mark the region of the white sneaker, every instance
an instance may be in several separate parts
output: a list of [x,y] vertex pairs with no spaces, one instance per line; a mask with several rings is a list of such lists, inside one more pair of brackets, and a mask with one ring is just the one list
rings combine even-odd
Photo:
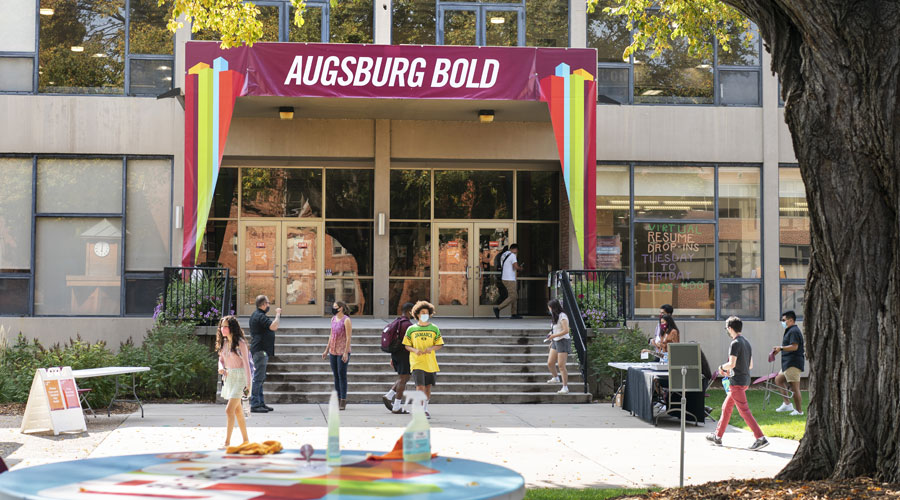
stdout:
[[796,410],[794,410],[788,415],[793,416],[802,416],[805,414],[802,412],[800,412]]
[[554,377],[553,377],[548,380],[547,381],[548,384],[557,383],[561,382],[560,377],[558,376]]
[[774,411],[779,412],[788,412],[795,411],[795,410],[792,404],[786,404],[784,403]]
[[558,394],[568,394],[569,392],[569,390],[567,386],[563,386],[558,392]]
[[392,389],[385,393],[384,398],[389,400],[393,400],[396,395],[396,392]]

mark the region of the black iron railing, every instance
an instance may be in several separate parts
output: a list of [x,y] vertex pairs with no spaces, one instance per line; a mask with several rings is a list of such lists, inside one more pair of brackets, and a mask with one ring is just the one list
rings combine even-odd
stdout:
[[213,325],[222,317],[234,312],[233,295],[235,288],[234,278],[230,276],[228,268],[192,267],[165,267],[164,272],[165,286],[160,311],[165,320],[176,321],[193,321],[201,325]]
[[617,327],[626,325],[626,277],[624,271],[580,270],[560,270],[550,275],[550,284],[570,320],[570,327],[579,362],[579,367],[583,376],[585,393],[589,392],[588,382],[589,362],[587,351],[587,328]]

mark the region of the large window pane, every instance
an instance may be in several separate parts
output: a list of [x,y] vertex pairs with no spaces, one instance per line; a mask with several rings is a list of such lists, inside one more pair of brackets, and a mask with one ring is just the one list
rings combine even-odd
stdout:
[[431,172],[426,170],[392,170],[390,176],[390,219],[431,219]]
[[157,96],[172,89],[173,62],[169,60],[143,59],[130,59],[130,74],[129,95],[146,95]]
[[514,11],[485,11],[485,45],[490,46],[518,46],[518,12]]
[[2,13],[0,17],[0,51],[15,52],[33,52],[35,35],[35,16],[36,0],[13,0],[3,2]]
[[6,278],[0,278],[0,316],[8,315],[23,316],[28,314],[29,292],[29,287],[30,279],[24,279],[18,278],[14,279]]
[[542,0],[540,1],[526,1],[526,45],[536,47],[569,47],[568,0]]
[[126,271],[161,271],[170,261],[169,243],[170,239],[170,221],[172,160],[129,160],[127,169],[126,218]]
[[596,231],[597,237],[597,268],[607,270],[630,270],[630,183],[628,166],[610,166],[604,165],[597,167]]
[[713,104],[713,83],[712,60],[696,58],[689,54],[686,42],[681,39],[671,41],[672,47],[656,57],[651,57],[652,49],[634,53],[634,103],[675,104]]
[[719,262],[720,276],[724,278],[762,278],[761,267],[760,216],[760,169],[753,167],[720,167],[719,172]]
[[40,15],[40,54],[39,91],[51,93],[104,94],[122,94],[124,90],[124,72],[125,0],[41,0],[39,7],[53,9],[53,15]]
[[477,44],[477,10],[452,10],[448,9],[443,11],[443,45],[466,45],[473,46]]
[[0,272],[26,272],[30,269],[31,247],[32,158],[0,158],[0,218]]
[[392,44],[411,44],[432,45],[436,44],[436,2],[432,0],[394,0],[391,2],[392,12]]
[[119,315],[121,282],[120,267],[121,233],[121,218],[38,218],[36,227],[35,314],[43,315]]
[[546,277],[545,279],[529,280],[517,280],[518,306],[518,312],[520,315],[533,316],[547,316],[547,304],[550,298]]
[[130,54],[148,54],[169,55],[173,54],[174,42],[174,34],[166,28],[170,15],[168,4],[159,7],[157,0],[130,0],[129,50]]
[[740,71],[732,70],[728,71],[720,70],[719,75],[719,81],[720,103],[724,105],[760,105],[759,89],[760,71]]
[[805,304],[805,284],[797,283],[781,283],[781,313],[786,311],[793,310],[799,319],[803,316]]
[[326,233],[325,244],[325,276],[371,276],[373,261],[373,222],[327,222],[325,228]]
[[779,168],[779,230],[781,277],[791,279],[805,279],[808,273],[811,253],[810,236],[810,229],[805,188],[798,168]]
[[238,176],[238,168],[220,168],[213,196],[213,201],[209,216],[211,218],[237,218],[238,203],[237,202],[238,192],[237,188]]
[[33,76],[34,60],[32,57],[22,58],[14,58],[0,57],[0,92],[33,92]]
[[674,166],[636,166],[634,171],[635,209],[636,218],[691,219],[714,219],[714,167]]
[[373,293],[373,280],[369,279],[337,279],[325,277],[325,301],[323,309],[324,314],[330,315],[333,302],[339,300],[345,302],[349,310],[349,315],[373,315],[373,309],[372,301]]
[[517,225],[516,242],[519,246],[518,261],[525,268],[518,273],[519,277],[546,277],[550,272],[559,269],[559,224],[521,223]]
[[372,0],[337,1],[330,9],[330,38],[332,43],[374,43],[374,24],[373,20],[374,8]]
[[673,304],[679,317],[715,317],[715,224],[643,223],[634,225],[635,243],[635,316],[657,316],[660,304]]
[[602,104],[628,104],[629,100],[629,68],[625,67],[621,68],[610,68],[602,67],[598,69],[598,102]]
[[391,222],[390,227],[389,268],[389,276],[419,277],[430,277],[431,254],[430,247],[431,223]]
[[753,318],[761,318],[760,296],[761,286],[759,283],[720,283],[721,290],[720,295],[721,304],[720,307],[720,316],[725,317],[735,315],[744,319]]
[[517,216],[518,220],[536,220],[559,221],[559,208],[558,204],[559,194],[559,177],[557,172],[517,171],[517,195],[518,199]]
[[389,314],[400,316],[402,305],[407,302],[415,303],[421,300],[430,301],[430,295],[431,281],[427,279],[391,279],[389,282]]
[[237,276],[238,242],[238,221],[209,221],[207,226],[202,243],[198,264],[211,267],[224,267],[230,269],[230,276]]
[[294,21],[294,15],[295,9],[290,7],[291,16],[288,20],[289,28],[289,42],[322,42],[322,25],[323,9],[320,7],[308,5],[303,14],[304,22],[303,26],[297,27]]
[[128,315],[152,315],[158,299],[164,292],[164,281],[161,276],[159,279],[126,279],[126,309],[125,313]]
[[738,26],[733,25],[728,28],[731,38],[729,45],[729,50],[725,51],[723,46],[718,45],[718,65],[743,66],[757,66],[760,64],[759,53],[759,35],[758,30],[755,24],[751,23],[751,27],[749,31],[744,31]]
[[435,218],[472,219],[511,219],[512,215],[513,171],[488,171],[446,170],[444,171],[435,171]]
[[280,22],[279,18],[280,10],[279,6],[265,5],[256,5],[260,12],[257,18],[262,24],[262,36],[259,41],[264,42],[276,42],[280,41]]
[[627,20],[625,16],[616,16],[603,13],[604,8],[614,6],[618,3],[610,0],[600,0],[596,6],[594,12],[587,15],[587,48],[595,48],[598,52],[598,62],[604,62],[619,63],[623,62],[623,53],[631,41],[631,33],[627,26]]
[[69,159],[39,159],[37,175],[37,212],[42,213],[122,213],[122,173],[123,163],[121,159],[105,159],[71,158]]
[[321,217],[322,195],[322,169],[317,169],[243,168],[241,174],[242,217]]
[[326,169],[326,218],[373,218],[374,202],[373,192],[374,186],[374,170],[368,169],[363,170],[351,169]]

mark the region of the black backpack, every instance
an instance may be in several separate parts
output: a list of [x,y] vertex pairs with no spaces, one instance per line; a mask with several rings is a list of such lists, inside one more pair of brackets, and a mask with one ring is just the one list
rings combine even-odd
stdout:
[[402,345],[403,337],[406,333],[404,328],[402,328],[405,322],[409,322],[409,320],[402,317],[398,317],[391,323],[386,326],[383,330],[381,344],[382,352],[391,353],[399,351]]

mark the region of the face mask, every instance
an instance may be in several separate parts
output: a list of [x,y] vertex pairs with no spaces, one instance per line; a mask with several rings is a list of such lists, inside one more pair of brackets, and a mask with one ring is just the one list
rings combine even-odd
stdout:
[[339,308],[337,308],[333,307],[331,311],[332,311],[332,315],[335,315],[339,312]]
[[268,305],[262,310],[267,313],[270,309],[270,305],[269,307]]
[[430,317],[429,314],[425,313],[424,313],[420,315],[420,320],[421,322],[425,322],[427,323]]
[[787,325],[785,321],[781,321],[781,325],[783,329],[786,329],[787,327]]

